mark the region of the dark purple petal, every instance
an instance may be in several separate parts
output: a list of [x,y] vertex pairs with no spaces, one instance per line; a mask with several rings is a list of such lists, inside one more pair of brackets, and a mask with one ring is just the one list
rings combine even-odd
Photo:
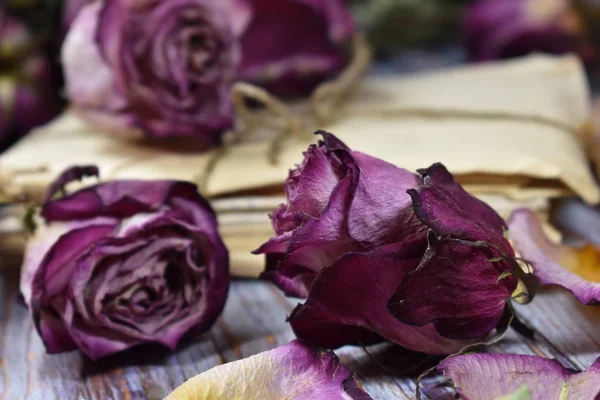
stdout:
[[[91,224],[83,227],[74,229],[62,234],[49,250],[46,250],[38,267],[34,267],[31,260],[41,256],[35,252],[45,249],[33,247],[28,249],[25,259],[30,261],[26,264],[21,280],[22,290],[37,328],[49,352],[57,352],[69,350],[73,347],[68,330],[61,319],[59,313],[64,310],[66,291],[75,268],[76,260],[79,253],[87,249],[104,236],[116,228],[116,224]],[[55,309],[51,304],[57,300],[60,305],[59,309]]]
[[580,248],[571,248],[553,243],[548,239],[535,215],[529,209],[518,209],[513,212],[508,221],[510,238],[521,257],[532,264],[534,273],[544,285],[556,285],[564,288],[570,292],[583,304],[600,304],[600,275],[597,271],[598,250],[591,246]]
[[461,398],[470,399],[498,399],[502,397],[512,395],[526,386],[531,400],[568,399],[594,400],[600,397],[600,358],[589,369],[580,373],[572,373],[555,361],[535,356],[507,354],[469,354],[449,358],[443,361],[438,365],[437,369],[452,380],[457,391]]
[[475,241],[483,241],[495,245],[507,255],[513,255],[512,247],[504,237],[506,222],[488,205],[469,194],[459,185],[455,182],[453,177],[442,164],[435,164],[427,169],[419,170],[423,183],[419,189],[408,191],[412,198],[416,214],[421,221],[437,233],[443,236]]
[[437,333],[432,325],[417,327],[403,324],[388,311],[387,301],[406,277],[417,265],[426,245],[422,240],[391,245],[374,253],[363,254],[349,253],[339,258],[332,266],[324,268],[315,279],[306,302],[295,309],[289,319],[296,335],[317,345],[329,348],[333,348],[348,344],[365,344],[375,341],[378,336],[412,350],[433,354],[447,354],[457,351],[469,342],[446,339]]
[[429,246],[418,268],[404,279],[390,300],[389,311],[404,324],[420,326],[433,323],[440,334],[447,338],[466,339],[484,337],[493,330],[503,316],[505,306],[517,284],[515,277],[509,276],[500,279],[502,274],[509,271],[509,266],[503,262],[493,262],[489,260],[490,254],[486,249],[476,248],[450,241],[441,241],[430,234]]

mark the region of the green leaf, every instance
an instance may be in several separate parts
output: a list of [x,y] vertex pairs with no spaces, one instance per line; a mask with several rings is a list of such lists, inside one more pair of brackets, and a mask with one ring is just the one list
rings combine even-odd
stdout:
[[513,275],[511,271],[505,271],[499,276],[496,282],[497,283],[503,279],[507,278],[508,277]]

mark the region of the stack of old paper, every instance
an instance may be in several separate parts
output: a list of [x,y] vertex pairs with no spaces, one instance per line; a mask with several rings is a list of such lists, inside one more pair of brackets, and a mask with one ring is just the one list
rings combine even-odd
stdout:
[[255,276],[262,268],[262,258],[249,253],[272,234],[267,213],[285,199],[282,195],[282,184],[290,168],[301,160],[303,151],[317,139],[312,133],[317,127],[335,133],[351,147],[414,171],[439,161],[444,163],[468,189],[488,202],[505,216],[516,206],[527,205],[545,219],[550,198],[575,194],[592,204],[600,201],[600,191],[590,171],[581,135],[590,111],[590,99],[583,69],[575,57],[534,56],[514,61],[463,67],[424,75],[368,77],[338,111],[333,120],[319,124],[308,116],[298,115],[303,131],[279,141],[274,164],[272,141],[243,141],[222,152],[197,153],[184,146],[161,146],[143,141],[127,139],[100,132],[69,111],[46,127],[39,128],[0,157],[0,175],[4,178],[3,195],[10,201],[38,201],[48,183],[66,167],[76,164],[95,164],[100,167],[102,179],[129,178],[142,179],[181,179],[197,182],[202,192],[211,199],[219,217],[223,236],[232,254],[232,270],[238,276]]

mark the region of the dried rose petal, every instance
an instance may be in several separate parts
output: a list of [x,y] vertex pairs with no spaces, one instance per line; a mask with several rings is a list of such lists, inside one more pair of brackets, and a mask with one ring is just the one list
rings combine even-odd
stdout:
[[238,399],[251,400],[368,400],[372,398],[365,392],[349,370],[343,366],[332,352],[315,350],[301,341],[294,341],[286,345],[240,360],[219,366],[190,379],[169,395],[165,400],[211,400],[215,399],[230,400]]
[[515,247],[523,258],[532,264],[534,273],[544,285],[556,285],[564,288],[571,292],[582,304],[596,304],[600,302],[600,273],[598,267],[598,250],[591,246],[587,246],[580,248],[573,248],[556,244],[550,241],[544,233],[540,224],[533,212],[527,209],[520,209],[513,212],[508,221],[510,237]]
[[437,369],[452,380],[458,393],[464,399],[500,399],[507,395],[506,399],[520,399],[516,395],[525,392],[524,386],[530,396],[525,399],[532,400],[565,399],[580,400],[596,400],[600,394],[600,358],[584,372],[574,373],[564,368],[556,361],[535,356],[506,354],[468,354],[449,358],[443,361],[438,365]]

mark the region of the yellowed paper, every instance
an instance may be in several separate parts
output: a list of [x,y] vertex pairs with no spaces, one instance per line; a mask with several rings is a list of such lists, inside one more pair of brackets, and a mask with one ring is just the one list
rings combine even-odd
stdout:
[[[531,205],[542,218],[546,217],[548,199],[574,193],[591,203],[600,202],[600,192],[589,170],[580,131],[589,114],[589,95],[582,67],[575,57],[534,56],[514,61],[457,68],[431,74],[367,78],[339,112],[335,120],[319,127],[335,133],[351,147],[411,170],[428,166],[434,162],[443,162],[469,191],[486,198],[504,217],[517,205]],[[290,168],[300,161],[307,146],[317,140],[306,122],[303,137],[289,137],[282,141],[276,165],[269,160],[271,144],[267,141],[235,145],[217,159],[217,152],[197,153],[193,143],[150,143],[100,132],[70,111],[46,126],[36,130],[0,157],[0,174],[4,198],[18,202],[39,201],[47,185],[64,169],[72,165],[95,164],[100,167],[102,179],[130,178],[135,179],[178,179],[196,182],[204,194],[211,197],[219,218],[222,235],[232,254],[232,272],[239,276],[256,276],[263,266],[263,258],[248,254],[272,234],[267,213],[285,200],[281,196],[283,182]]]
[[[432,74],[367,78],[339,115],[337,121],[321,127],[336,134],[352,147],[412,170],[441,161],[457,176],[458,180],[486,193],[500,192],[514,198],[538,197],[544,191],[550,195],[574,193],[593,203],[600,201],[600,192],[589,171],[582,142],[577,137],[578,130],[586,121],[589,110],[589,96],[582,67],[575,57],[534,56],[515,61],[457,68]],[[100,166],[103,179],[124,178],[148,179],[165,178],[184,179],[207,185],[202,189],[206,195],[217,196],[281,185],[290,167],[300,161],[302,151],[317,139],[307,131],[305,139],[291,138],[283,142],[277,166],[269,162],[269,143],[238,144],[218,160],[208,179],[205,174],[214,157],[214,152],[198,154],[190,150],[189,143],[169,146],[125,139],[98,132],[73,114],[67,113],[48,126],[38,129],[0,157],[0,173],[9,180],[4,191],[37,200],[49,181],[69,165],[94,163]]]

